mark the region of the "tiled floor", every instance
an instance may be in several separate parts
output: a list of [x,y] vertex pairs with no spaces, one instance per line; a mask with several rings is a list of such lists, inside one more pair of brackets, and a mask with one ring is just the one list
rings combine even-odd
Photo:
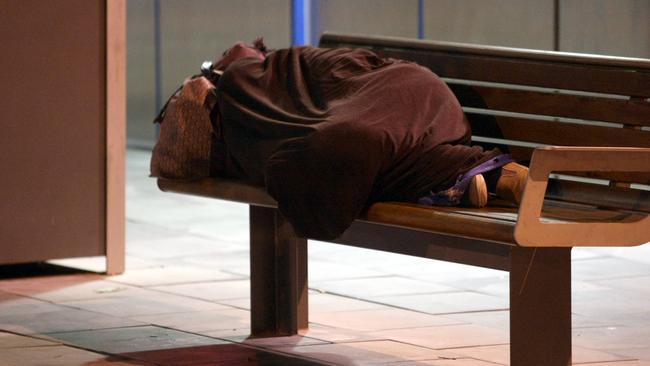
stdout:
[[[394,365],[483,366],[508,364],[508,277],[502,272],[365,250],[314,241],[310,242],[310,330],[301,336],[249,340],[249,290],[247,206],[159,192],[153,180],[147,177],[148,153],[129,150],[127,180],[127,273],[113,277],[64,270],[49,265],[0,267],[0,347],[0,366],[51,365],[330,365],[356,365],[377,364]],[[573,255],[574,363],[595,366],[650,365],[650,245],[633,248],[575,249]],[[57,264],[98,271],[104,269],[103,257],[53,261]],[[40,276],[26,276],[27,271],[36,272]]]

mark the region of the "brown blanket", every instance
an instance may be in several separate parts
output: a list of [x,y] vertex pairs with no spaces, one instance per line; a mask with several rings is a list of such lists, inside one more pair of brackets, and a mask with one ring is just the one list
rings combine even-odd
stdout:
[[264,184],[271,196],[278,201],[280,211],[293,225],[299,235],[317,239],[331,239],[340,235],[369,203],[380,201],[412,201],[432,190],[439,190],[451,186],[458,175],[495,155],[497,151],[485,152],[479,147],[467,147],[472,132],[457,101],[446,85],[429,70],[409,62],[380,58],[366,49],[321,49],[306,46],[275,51],[264,60],[242,59],[230,65],[218,82],[217,95],[221,117],[220,129],[232,160],[238,171],[225,173],[244,177],[255,183]]

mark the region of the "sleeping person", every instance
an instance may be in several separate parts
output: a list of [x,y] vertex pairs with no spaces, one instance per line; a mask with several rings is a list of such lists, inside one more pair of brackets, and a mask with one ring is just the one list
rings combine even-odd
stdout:
[[[254,184],[264,185],[271,196],[277,200],[279,210],[292,224],[298,235],[316,239],[337,238],[370,203],[382,201],[416,202],[427,205],[465,205],[482,208],[487,202],[489,192],[514,203],[519,203],[528,170],[497,149],[486,151],[479,146],[470,146],[471,130],[458,101],[444,82],[429,70],[412,62],[382,58],[367,49],[295,47],[269,52],[260,39],[253,44],[237,43],[226,51],[219,60],[202,68],[203,76],[211,87],[211,112],[212,142],[221,147],[210,155],[216,167],[210,174],[240,178]],[[168,118],[162,112],[159,121],[164,120],[161,133]]]

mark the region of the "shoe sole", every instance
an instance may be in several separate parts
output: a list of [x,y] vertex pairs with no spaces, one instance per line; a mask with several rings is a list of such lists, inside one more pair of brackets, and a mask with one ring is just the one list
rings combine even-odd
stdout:
[[470,182],[466,195],[469,205],[473,207],[483,207],[487,204],[488,200],[488,192],[486,183],[484,178],[482,174],[477,174],[479,175],[474,176]]

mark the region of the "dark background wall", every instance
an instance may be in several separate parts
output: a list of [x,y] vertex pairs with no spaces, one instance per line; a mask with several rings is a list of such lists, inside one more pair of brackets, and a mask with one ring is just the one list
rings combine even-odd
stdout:
[[[150,122],[156,112],[157,99],[164,101],[185,76],[196,72],[201,62],[219,53],[237,40],[250,40],[259,35],[264,35],[269,45],[276,48],[286,47],[291,44],[292,32],[291,12],[294,1],[300,1],[311,10],[309,35],[314,45],[324,30],[354,33],[375,34],[505,46],[650,58],[650,0],[644,0],[391,0],[129,0],[128,5],[128,138],[130,146],[151,147],[156,132]],[[156,38],[156,19],[159,31]]]

